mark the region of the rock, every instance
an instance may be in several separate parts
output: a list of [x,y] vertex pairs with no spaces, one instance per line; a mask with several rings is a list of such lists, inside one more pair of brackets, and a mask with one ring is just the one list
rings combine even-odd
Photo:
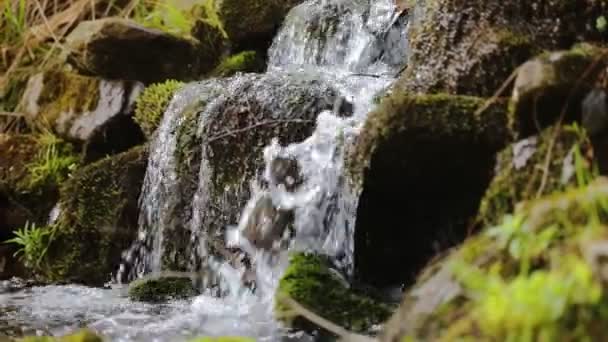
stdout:
[[293,222],[293,211],[289,210],[282,210],[276,207],[273,203],[270,195],[265,193],[256,200],[251,211],[247,211],[243,225],[243,236],[254,246],[258,249],[271,250],[277,249],[274,246],[281,241],[286,231]]
[[276,186],[283,186],[288,191],[293,192],[303,181],[303,180],[297,160],[293,158],[277,156],[270,163],[269,181]]
[[121,253],[127,249],[136,236],[139,215],[138,202],[147,164],[147,147],[140,146],[123,153],[97,161],[80,169],[62,186],[59,203],[61,210],[55,224],[55,232],[49,244],[47,253],[38,272],[42,278],[52,281],[65,281],[100,286],[110,279],[110,274],[116,270],[121,260]]
[[534,340],[543,336],[550,340],[605,340],[606,332],[595,328],[605,319],[597,312],[607,306],[602,296],[605,290],[606,230],[608,183],[604,177],[564,191],[557,191],[526,203],[503,217],[497,226],[489,227],[434,263],[427,267],[411,290],[407,292],[400,308],[385,326],[379,341],[400,341],[404,339],[431,341],[444,340],[522,340],[532,335]]
[[200,292],[194,287],[190,277],[170,277],[151,278],[147,279],[137,280],[131,283],[128,291],[130,299],[135,301],[152,302],[156,303],[163,302],[174,299],[184,299],[194,296]]
[[17,340],[19,342],[103,342],[103,339],[93,331],[86,329],[81,330],[81,331],[71,334],[60,337],[40,336],[25,337]]
[[[5,280],[10,279],[14,277],[26,276],[27,273],[23,264],[18,258],[13,255],[17,252],[15,247],[7,245],[0,245],[0,280]],[[0,242],[4,241],[7,239],[2,239]]]
[[409,55],[408,66],[396,87],[412,92],[421,93],[446,92],[456,94],[483,96],[492,96],[509,77],[515,68],[543,50],[569,49],[575,42],[606,40],[606,34],[598,31],[592,23],[606,11],[607,4],[602,1],[588,0],[581,2],[571,0],[542,2],[534,1],[506,3],[500,0],[469,0],[461,1],[442,0],[433,2],[418,1],[411,12],[409,34]]
[[256,0],[213,0],[213,7],[225,31],[237,50],[254,49],[263,49],[269,45],[276,31],[279,27],[282,21],[292,7],[296,6],[302,0],[272,0],[268,1]]
[[599,172],[604,175],[608,174],[608,156],[606,152],[608,149],[608,96],[605,89],[598,88],[594,88],[585,98],[582,104],[582,125],[588,133],[595,152],[595,157],[598,164]]
[[128,20],[116,18],[106,18],[97,20],[81,22],[66,39],[66,44],[70,52],[67,58],[81,73],[100,76],[104,78],[115,79],[136,80],[147,84],[163,81],[167,79],[188,80],[196,79],[200,75],[211,70],[219,60],[219,52],[212,47],[201,45],[196,41],[178,37],[158,30],[146,28]]
[[79,158],[72,145],[50,134],[36,135],[16,135],[0,134],[0,242],[12,237],[12,231],[25,226],[27,221],[33,223],[46,224],[51,210],[58,198],[59,187],[67,178],[72,169],[79,164]]
[[[392,286],[411,282],[422,266],[440,250],[460,241],[467,235],[470,220],[474,217],[480,201],[492,175],[495,154],[511,140],[507,104],[500,101],[477,113],[487,101],[482,98],[441,94],[433,95],[410,95],[394,92],[369,114],[362,131],[346,161],[347,171],[355,188],[361,189],[355,229],[355,272],[360,279],[378,287]],[[401,269],[401,272],[386,272],[387,269]],[[409,268],[403,270],[405,260]]]
[[48,71],[31,76],[18,109],[24,113],[30,120],[46,127],[50,127],[57,135],[63,138],[87,144],[88,153],[99,154],[103,151],[110,153],[118,153],[141,142],[143,138],[140,131],[134,124],[131,116],[135,99],[143,88],[140,83],[124,81],[111,81],[93,77],[83,76],[63,71]]
[[329,321],[347,329],[359,332],[367,331],[374,325],[382,322],[390,315],[392,310],[390,306],[376,301],[362,294],[357,293],[350,289],[343,279],[338,276],[336,271],[332,270],[326,258],[317,255],[297,253],[290,256],[290,265],[282,276],[276,296],[275,315],[289,326],[299,329],[303,328],[307,330],[311,328],[298,318],[290,314],[290,307],[282,300],[285,296],[290,298]]
[[208,75],[212,77],[228,77],[240,72],[251,72],[258,73],[264,71],[266,67],[263,57],[256,51],[245,51],[226,58]]
[[[154,161],[153,165],[168,165],[169,169],[158,170],[158,174],[175,172],[175,177],[152,180],[168,190],[161,193],[150,193],[151,198],[155,198],[153,206],[164,208],[150,212],[144,225],[150,229],[162,226],[165,233],[174,237],[164,246],[166,258],[163,269],[184,270],[188,262],[189,249],[193,244],[188,226],[194,222],[202,228],[197,239],[203,239],[209,246],[209,253],[224,259],[224,253],[226,226],[239,224],[242,209],[251,197],[250,184],[257,176],[261,179],[264,172],[264,149],[275,137],[282,146],[302,141],[312,133],[317,115],[322,111],[331,109],[337,95],[331,87],[319,81],[272,73],[268,74],[245,74],[227,79],[212,79],[184,89],[180,94],[181,112],[176,114],[175,126],[165,126],[156,141],[165,144],[168,139],[175,139],[175,149],[156,157],[169,159]],[[206,262],[199,259],[201,266]]]
[[570,50],[546,53],[522,65],[518,71],[510,104],[519,127],[518,131],[522,137],[538,133],[539,129],[544,128],[558,121],[562,115],[565,121],[581,120],[581,104],[585,96],[594,86],[606,64],[603,57],[608,51],[588,45],[581,45]]
[[[592,165],[593,147],[585,131],[572,126],[551,127],[544,130],[539,135],[521,140],[507,147],[498,154],[495,174],[485,194],[480,206],[478,218],[484,226],[492,226],[499,223],[503,216],[513,211],[518,203],[528,201],[553,192],[566,189],[577,184],[577,172],[592,173]],[[578,153],[581,159],[577,164],[576,157]],[[545,164],[549,155],[549,164]],[[605,153],[598,150],[598,155]]]
[[137,99],[134,119],[141,128],[144,133],[149,137],[153,134],[162,119],[163,115],[175,93],[185,85],[181,82],[173,80],[169,80],[162,83],[153,84],[147,87]]

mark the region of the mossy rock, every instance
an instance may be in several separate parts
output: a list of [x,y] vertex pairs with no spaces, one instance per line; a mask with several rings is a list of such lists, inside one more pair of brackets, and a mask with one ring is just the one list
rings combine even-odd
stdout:
[[6,240],[11,234],[12,230],[23,227],[26,222],[46,224],[50,210],[56,202],[58,197],[59,187],[81,160],[74,150],[73,145],[50,134],[34,135],[16,135],[0,134],[0,240]]
[[584,130],[575,126],[554,126],[544,130],[539,135],[516,142],[499,153],[497,158],[496,173],[481,203],[479,213],[479,221],[485,226],[491,226],[499,223],[504,215],[513,211],[518,203],[528,201],[550,193],[577,185],[577,172],[591,172],[593,152],[591,143]]
[[[460,241],[468,234],[470,222],[475,216],[483,194],[492,177],[495,154],[512,139],[511,125],[506,102],[499,99],[486,107],[487,99],[468,96],[457,96],[445,94],[425,95],[406,94],[396,91],[389,95],[370,113],[356,142],[346,161],[347,172],[354,187],[361,190],[357,211],[355,234],[355,259],[358,275],[364,281],[380,287],[410,283],[418,272],[436,252],[436,248],[447,248]],[[387,272],[383,270],[401,268],[405,259],[410,269],[399,272]]]
[[322,256],[309,254],[297,253],[290,256],[290,264],[281,279],[277,293],[275,315],[289,325],[297,327],[303,327],[302,322],[291,316],[289,306],[281,300],[282,296],[287,296],[322,317],[345,328],[359,332],[368,330],[375,324],[381,323],[389,316],[392,311],[390,306],[383,304],[363,295],[354,292],[331,270],[328,260]]
[[66,281],[94,285],[101,285],[109,279],[110,275],[120,263],[121,253],[130,246],[136,235],[138,224],[138,200],[144,177],[147,163],[147,147],[140,146],[123,153],[103,159],[78,170],[61,188],[59,205],[61,212],[54,226],[55,232],[48,247],[48,251],[38,271],[39,275],[50,281]]
[[[456,340],[494,341],[499,340],[603,340],[607,338],[605,330],[598,329],[606,319],[605,313],[608,303],[606,299],[605,253],[602,249],[605,245],[608,196],[608,179],[602,178],[588,181],[583,185],[563,191],[557,191],[521,206],[511,214],[505,215],[497,226],[489,227],[428,268],[413,288],[407,292],[401,307],[385,328],[381,341],[393,341],[408,337],[417,340],[451,341]],[[443,293],[437,300],[437,290],[441,288]]]
[[539,2],[535,1],[506,3],[500,0],[467,0],[455,2],[450,0],[418,1],[412,11],[409,33],[409,54],[408,67],[398,82],[399,88],[418,93],[443,92],[481,96],[491,96],[499,89],[517,67],[530,58],[544,50],[568,49],[577,41],[606,41],[608,36],[597,29],[594,24],[598,17],[604,14],[608,6],[605,1],[585,0],[581,2],[567,0],[563,1]]
[[[174,238],[166,242],[163,268],[175,270],[184,270],[188,263],[188,247],[191,243],[188,227],[193,217],[200,217],[201,233],[208,237],[203,243],[208,244],[209,253],[222,259],[226,256],[224,235],[227,225],[237,224],[242,209],[250,198],[250,182],[264,171],[264,148],[270,144],[275,137],[282,146],[303,141],[313,132],[317,115],[324,110],[332,109],[337,96],[335,90],[325,83],[309,79],[297,79],[281,74],[262,74],[246,73],[239,77],[215,78],[183,88],[181,106],[176,108],[174,125],[164,132],[166,138],[175,139],[176,147],[171,156],[176,182],[167,185],[176,196],[165,197],[167,207],[172,213],[169,221],[152,214],[150,221],[143,224],[155,230],[160,220],[165,232],[170,232]],[[193,208],[198,202],[205,207],[197,210]],[[205,186],[204,192],[198,186]]]
[[98,335],[90,330],[85,329],[78,332],[60,337],[38,336],[28,337],[22,338],[17,340],[17,342],[101,342],[104,340]]
[[233,44],[238,48],[259,48],[269,44],[272,40],[274,34],[291,8],[301,2],[301,0],[272,0],[268,1],[256,0],[213,0],[213,8],[224,30]]
[[136,280],[129,285],[128,293],[131,300],[146,302],[162,302],[174,299],[183,299],[196,296],[199,292],[194,286],[191,279],[188,277],[182,277],[170,276],[168,277],[157,277],[146,279]]
[[589,91],[594,88],[599,78],[605,75],[602,71],[607,66],[604,56],[608,53],[606,49],[587,44],[580,44],[569,50],[544,53],[522,65],[518,70],[510,104],[510,108],[517,123],[520,137],[525,137],[538,133],[539,130],[555,123],[561,118],[562,122],[581,121],[581,104]]
[[228,77],[240,72],[262,72],[265,68],[265,62],[258,52],[254,51],[245,51],[226,58],[211,72],[210,77]]
[[153,84],[147,87],[139,96],[136,101],[135,115],[134,118],[137,123],[145,134],[149,137],[153,134],[162,119],[163,115],[175,93],[185,85],[181,82],[173,80],[168,80],[162,83]]
[[118,18],[106,18],[102,19],[81,22],[66,39],[66,43],[69,48],[68,61],[72,64],[82,73],[112,79],[138,80],[146,84],[161,82],[168,79],[175,79],[183,81],[192,80],[209,71],[218,63],[222,51],[218,51],[212,46],[204,46],[196,40],[179,37],[154,29],[146,28],[132,21]]
[[131,118],[134,101],[143,88],[142,84],[129,81],[107,80],[95,77],[82,76],[71,72],[56,70],[52,70],[33,75],[29,79],[18,108],[37,127],[42,127],[50,130],[62,138],[82,143],[87,145],[87,150],[102,149],[117,153],[123,151],[137,143],[141,143],[141,134]]

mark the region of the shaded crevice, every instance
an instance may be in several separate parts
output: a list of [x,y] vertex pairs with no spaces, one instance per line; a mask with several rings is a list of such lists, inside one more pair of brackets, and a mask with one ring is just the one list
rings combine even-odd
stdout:
[[470,233],[472,220],[491,177],[494,164],[494,150],[474,141],[422,141],[402,138],[387,142],[378,147],[371,160],[370,168],[365,172],[363,188],[358,207],[355,234],[355,269],[358,280],[379,287],[411,284],[422,268],[439,253],[460,242]]

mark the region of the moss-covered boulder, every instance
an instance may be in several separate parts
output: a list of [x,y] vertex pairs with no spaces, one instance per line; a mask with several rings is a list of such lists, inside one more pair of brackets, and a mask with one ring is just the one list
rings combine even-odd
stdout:
[[136,101],[135,115],[134,118],[136,122],[141,128],[144,133],[149,137],[153,134],[162,119],[163,115],[175,93],[185,85],[181,82],[173,80],[168,80],[162,83],[153,84],[147,87],[139,96]]
[[163,277],[162,276],[133,281],[129,286],[128,294],[130,299],[135,301],[150,302],[162,302],[174,299],[184,299],[194,296],[200,292],[194,287],[192,280],[188,277],[167,276]]
[[[492,176],[495,154],[511,140],[510,122],[505,101],[495,102],[486,107],[487,100],[482,98],[441,94],[433,95],[411,95],[395,92],[382,101],[369,116],[347,160],[348,171],[355,186],[361,189],[355,232],[355,257],[356,271],[362,279],[379,286],[393,285],[411,281],[417,272],[436,252],[436,248],[449,246],[461,239],[468,232],[470,218],[474,217],[481,198]],[[385,269],[400,269],[402,272],[386,272]],[[405,259],[409,265],[407,270],[402,270]]]
[[537,133],[541,129],[556,122],[560,119],[570,121],[581,119],[581,103],[589,91],[594,87],[606,66],[605,57],[607,50],[589,45],[580,45],[570,50],[546,53],[524,64],[518,69],[510,105],[519,126],[518,131],[522,137]]
[[582,41],[606,41],[607,35],[596,28],[595,21],[605,12],[608,5],[603,1],[592,0],[574,1],[525,1],[505,2],[501,0],[467,0],[463,1],[440,0],[436,1],[418,1],[413,9],[409,33],[410,48],[408,66],[399,83],[401,88],[415,92],[443,92],[481,96],[490,96],[496,92],[518,66],[542,50],[568,49],[574,43]]
[[184,270],[190,260],[187,256],[198,252],[188,250],[193,245],[190,225],[195,222],[201,233],[197,238],[203,239],[210,253],[223,259],[233,252],[225,247],[225,228],[230,225],[237,225],[243,208],[250,198],[250,183],[257,177],[261,177],[264,169],[264,149],[276,138],[281,146],[302,141],[312,134],[315,126],[317,115],[324,110],[332,109],[337,96],[336,91],[326,84],[317,80],[291,77],[281,74],[259,74],[247,73],[239,77],[212,79],[185,87],[179,94],[179,101],[174,101],[167,112],[168,116],[158,131],[159,137],[152,142],[152,147],[159,152],[152,155],[151,165],[158,165],[158,174],[173,175],[168,177],[149,179],[156,185],[149,190],[164,189],[160,191],[143,193],[144,198],[154,199],[149,212],[143,215],[145,228],[152,230],[159,229],[172,238],[163,240],[164,256],[163,269]]
[[224,59],[210,74],[211,77],[228,77],[240,72],[262,72],[265,68],[265,62],[262,56],[256,51],[246,51],[230,56]]
[[136,235],[138,215],[138,200],[144,177],[147,163],[147,147],[141,146],[111,157],[105,158],[80,169],[66,182],[62,185],[59,204],[60,214],[53,226],[54,232],[48,246],[48,250],[36,272],[42,277],[51,281],[67,281],[93,285],[101,285],[109,279],[111,273],[115,271],[121,260],[121,253],[130,246]]
[[289,325],[298,328],[304,327],[301,317],[294,317],[289,305],[282,299],[286,297],[290,298],[324,318],[347,329],[359,332],[368,330],[375,324],[381,323],[389,316],[392,311],[390,306],[378,302],[364,295],[355,292],[349,288],[344,279],[340,278],[335,271],[331,270],[329,261],[323,256],[309,254],[297,253],[290,256],[290,265],[282,277],[277,291],[275,313],[277,317]]
[[269,45],[276,31],[279,27],[282,21],[292,7],[303,1],[301,0],[272,0],[268,1],[254,0],[213,0],[213,8],[223,28],[231,41],[238,50],[250,49],[264,50],[264,47]]
[[403,339],[444,341],[463,340],[489,341],[506,340],[601,340],[607,339],[605,330],[597,328],[605,322],[606,298],[606,276],[605,269],[606,225],[608,197],[608,179],[599,179],[563,192],[559,191],[522,205],[511,214],[505,215],[497,226],[489,227],[478,235],[464,242],[460,247],[426,270],[412,289],[407,292],[401,307],[385,327],[381,341],[394,341]]
[[60,337],[43,336],[39,336],[25,337],[17,340],[17,342],[103,342],[103,339],[93,331],[86,329],[81,330],[81,331],[71,334]]
[[154,29],[147,28],[129,20],[114,18],[107,18],[98,20],[81,22],[65,40],[69,49],[68,61],[76,67],[80,72],[112,79],[120,79],[137,80],[147,84],[163,81],[167,79],[190,80],[195,79],[200,75],[211,70],[219,62],[220,52],[211,47],[203,45],[195,40],[179,37]]
[[19,105],[18,110],[37,126],[48,128],[60,137],[85,144],[89,155],[103,155],[121,152],[142,142],[142,135],[139,129],[132,119],[134,100],[143,88],[141,84],[136,82],[107,80],[94,77],[88,77],[65,71],[57,70],[51,70],[31,76]]
[[[596,172],[592,169],[593,147],[583,128],[575,126],[555,126],[545,129],[541,134],[513,143],[498,154],[495,175],[481,203],[479,214],[479,221],[485,226],[497,225],[504,215],[513,211],[518,203],[528,201],[553,192],[575,186],[581,181],[581,174]],[[598,151],[599,154],[607,151]]]

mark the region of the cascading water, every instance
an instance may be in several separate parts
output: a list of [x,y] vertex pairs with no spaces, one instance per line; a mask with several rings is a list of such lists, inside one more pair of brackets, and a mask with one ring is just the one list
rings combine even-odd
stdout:
[[[135,304],[99,290],[71,286],[35,289],[25,297],[9,297],[11,307],[28,307],[28,317],[47,314],[53,322],[74,320],[77,316],[102,334],[118,341],[147,340],[179,340],[196,335],[246,335],[261,340],[279,340],[285,333],[273,318],[273,295],[286,264],[288,250],[310,250],[331,256],[348,276],[353,271],[354,223],[358,195],[350,189],[343,174],[344,151],[357,135],[368,112],[373,108],[374,98],[390,85],[406,60],[405,17],[399,17],[393,0],[308,0],[292,10],[270,48],[267,73],[260,75],[238,75],[228,79],[214,79],[188,85],[174,97],[151,144],[150,158],[142,193],[139,237],[131,249],[125,252],[125,261],[115,278],[120,281],[130,280],[145,274],[169,269],[204,273],[207,290],[211,284],[219,286],[220,291],[207,291],[191,303],[176,302],[161,306]],[[267,113],[268,121],[255,121],[248,129],[259,130],[271,123],[278,135],[266,146],[244,146],[261,149],[262,160],[249,160],[247,165],[230,165],[243,174],[254,174],[247,183],[217,181],[225,176],[215,168],[217,160],[223,158],[214,144],[235,131],[224,131],[210,123],[232,113],[247,113],[252,108]],[[280,230],[283,240],[252,241],[249,229],[260,204],[267,203],[273,212],[288,213],[290,229]],[[52,307],[59,304],[66,291],[87,298],[79,307],[66,308],[66,317],[58,318]],[[294,162],[296,172],[277,180],[276,161]],[[251,291],[242,284],[246,272],[255,279],[256,291]],[[66,325],[53,323],[44,327],[58,334]],[[49,296],[58,299],[53,305],[33,305]],[[17,312],[12,312],[16,321],[27,321]],[[269,225],[263,218],[257,225]]]

